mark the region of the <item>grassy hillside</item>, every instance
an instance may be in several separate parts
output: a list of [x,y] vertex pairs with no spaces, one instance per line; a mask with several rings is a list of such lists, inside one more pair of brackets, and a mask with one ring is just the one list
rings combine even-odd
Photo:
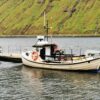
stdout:
[[43,28],[43,13],[45,10],[46,14],[46,18],[47,18],[49,22],[49,26],[52,27],[49,31],[49,35],[50,33],[57,34],[91,34],[96,32],[96,34],[99,34],[100,30],[100,0],[0,0],[0,34],[3,35],[27,35],[42,34],[40,33],[44,34],[45,32]]

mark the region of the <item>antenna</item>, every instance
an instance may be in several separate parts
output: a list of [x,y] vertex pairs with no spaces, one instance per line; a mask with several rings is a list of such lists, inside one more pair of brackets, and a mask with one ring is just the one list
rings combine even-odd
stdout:
[[44,12],[44,29],[46,25],[46,21],[45,10]]
[[47,19],[46,28],[47,40],[48,42],[48,36],[49,28],[48,21]]

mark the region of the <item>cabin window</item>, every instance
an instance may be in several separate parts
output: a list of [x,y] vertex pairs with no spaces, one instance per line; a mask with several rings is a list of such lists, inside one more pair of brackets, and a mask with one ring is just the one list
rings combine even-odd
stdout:
[[44,61],[45,59],[45,48],[42,48],[40,51],[40,56]]

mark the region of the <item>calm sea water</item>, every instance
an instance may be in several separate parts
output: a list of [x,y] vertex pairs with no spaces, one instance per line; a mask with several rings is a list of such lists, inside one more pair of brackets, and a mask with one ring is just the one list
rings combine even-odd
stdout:
[[[49,70],[37,69],[24,66],[20,63],[18,63],[4,62],[0,61],[0,100],[100,100],[100,73],[75,72],[61,71]],[[100,50],[100,38],[53,38],[53,41],[58,44],[59,44],[61,48],[66,49],[66,52],[70,52],[70,48],[71,50],[72,48],[74,53],[79,53],[81,48],[83,54],[84,50],[91,49]],[[35,39],[33,38],[0,38],[0,46],[2,46],[3,50],[3,52],[21,52],[22,50],[31,49],[31,46],[34,45],[35,41]]]

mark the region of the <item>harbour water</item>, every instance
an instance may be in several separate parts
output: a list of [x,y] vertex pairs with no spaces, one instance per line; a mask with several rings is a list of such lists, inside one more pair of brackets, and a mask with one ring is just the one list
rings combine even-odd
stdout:
[[[100,100],[100,73],[78,72],[59,71],[53,70],[36,69],[34,68],[23,66],[22,63],[16,63],[6,62],[0,61],[0,100]],[[100,38],[53,38],[53,42],[59,44],[61,48],[66,49],[65,51],[69,53],[70,53],[70,49],[73,49],[73,53],[80,53],[80,49],[81,49],[81,53],[84,53],[85,50],[90,49],[100,50]],[[18,52],[20,53],[21,51],[30,49],[33,47],[31,46],[35,44],[35,38],[0,38],[0,45],[3,49],[3,52],[9,52],[7,53],[14,52]]]

